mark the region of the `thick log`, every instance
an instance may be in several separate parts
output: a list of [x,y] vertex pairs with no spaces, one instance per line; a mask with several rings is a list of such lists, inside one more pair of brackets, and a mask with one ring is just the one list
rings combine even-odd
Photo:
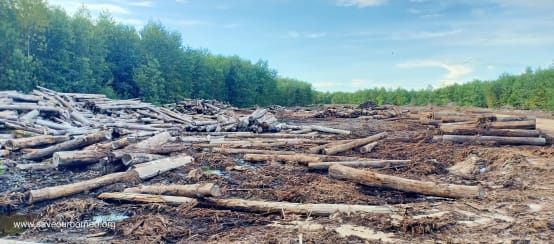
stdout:
[[13,121],[18,120],[18,113],[15,111],[8,110],[4,111],[0,111],[0,119],[9,120]]
[[14,139],[6,141],[5,145],[3,146],[7,149],[12,150],[17,150],[23,148],[30,148],[40,146],[55,144],[60,143],[66,141],[70,139],[69,136],[33,136],[35,137],[22,138]]
[[377,140],[376,142],[372,142],[363,146],[359,148],[359,152],[362,153],[368,153],[372,151],[379,143]]
[[259,119],[265,115],[268,111],[267,109],[258,109],[253,112],[252,113],[252,114],[248,116],[248,121],[250,122],[254,122],[254,121]]
[[120,201],[139,203],[162,203],[172,205],[180,205],[184,204],[192,206],[197,206],[198,202],[195,198],[172,196],[154,195],[149,194],[129,193],[120,193],[117,192],[113,193],[102,193],[97,197],[103,200]]
[[34,104],[24,103],[20,103],[16,104],[8,104],[10,105],[4,104],[0,104],[0,110],[10,110],[27,111],[36,110],[46,112],[53,112],[61,114],[63,113],[62,109],[52,106],[42,106]]
[[536,129],[536,119],[528,119],[530,120],[514,121],[504,121],[492,122],[489,127],[489,128],[496,129]]
[[326,127],[313,125],[309,127],[311,130],[316,131],[328,133],[335,134],[350,135],[352,131],[337,129]]
[[307,167],[314,169],[328,169],[332,165],[342,165],[350,167],[359,168],[366,168],[364,167],[373,168],[387,168],[402,167],[406,167],[410,160],[369,160],[367,161],[348,161],[326,162],[321,162],[309,163]]
[[397,212],[395,208],[388,206],[357,205],[337,204],[308,204],[284,202],[273,202],[238,199],[227,199],[207,198],[207,203],[220,207],[265,213],[290,214],[302,214],[316,216],[329,216],[337,213],[352,214],[356,213],[375,214],[391,214]]
[[40,114],[41,113],[37,110],[35,109],[28,112],[22,116],[21,116],[20,120],[24,121],[29,122],[37,118]]
[[193,197],[203,197],[212,196],[216,197],[221,196],[221,192],[220,187],[212,183],[204,183],[202,184],[178,185],[173,184],[169,185],[158,184],[150,185],[141,185],[137,187],[127,188],[123,191],[126,193],[141,193],[145,194],[166,195],[178,196]]
[[139,178],[143,180],[151,178],[163,173],[183,166],[193,162],[193,158],[189,156],[185,155],[180,155],[182,156],[177,156],[160,159],[146,163],[138,164],[133,166],[133,170],[137,173]]
[[307,163],[320,162],[321,160],[320,158],[315,156],[298,155],[275,155],[253,154],[245,154],[243,157],[244,160],[251,161],[271,161],[290,162]]
[[37,150],[22,156],[23,159],[27,159],[32,160],[40,159],[51,156],[54,152],[72,150],[78,149],[98,142],[111,139],[112,133],[111,131],[102,131],[83,136],[51,146],[43,149]]
[[80,113],[76,111],[74,111],[70,113],[70,117],[79,122],[80,123],[85,126],[89,126],[96,127],[96,125],[86,118]]
[[440,128],[442,132],[446,134],[463,135],[473,135],[496,136],[521,137],[537,137],[541,134],[537,130],[529,129],[490,129],[478,128],[476,124],[443,124]]
[[531,137],[511,137],[489,136],[477,136],[455,135],[444,135],[442,136],[434,136],[432,141],[448,141],[457,143],[476,142],[493,142],[500,145],[530,145],[543,146],[547,143],[545,138]]
[[10,152],[9,150],[0,150],[0,157],[5,157],[9,156]]
[[333,165],[329,167],[329,176],[336,179],[349,180],[365,185],[375,187],[384,187],[409,192],[413,192],[425,195],[453,198],[479,198],[484,196],[484,191],[482,187],[478,186],[474,186],[458,185],[423,181],[408,179],[400,177],[377,173],[369,170],[361,170],[341,165]]
[[342,152],[370,143],[384,138],[388,135],[386,132],[384,132],[365,138],[354,140],[347,143],[342,144],[338,145],[334,145],[323,149],[323,153],[327,155],[333,155]]
[[61,197],[73,195],[82,192],[98,188],[104,186],[108,185],[128,179],[133,179],[129,177],[136,173],[132,171],[124,172],[110,174],[106,175],[96,178],[75,183],[64,185],[50,187],[34,190],[30,190],[27,194],[27,203],[31,204],[34,203],[46,200],[56,199]]
[[129,166],[137,164],[156,160],[161,159],[166,157],[164,156],[155,154],[141,153],[124,153],[121,158],[122,162],[125,166]]
[[158,148],[162,146],[164,144],[171,140],[171,134],[168,132],[163,132],[159,133],[154,136],[142,141],[130,146],[130,148],[135,149],[141,149]]
[[53,163],[59,167],[70,167],[79,166],[96,163],[102,159],[108,156],[108,151],[104,151],[80,150],[82,151],[67,151],[55,152],[53,155]]

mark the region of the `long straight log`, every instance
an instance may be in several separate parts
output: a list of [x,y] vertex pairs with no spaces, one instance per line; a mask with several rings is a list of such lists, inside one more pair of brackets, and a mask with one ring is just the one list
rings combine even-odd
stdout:
[[290,162],[307,163],[320,162],[321,160],[320,158],[315,156],[297,155],[274,155],[252,154],[245,154],[243,157],[244,160],[251,161],[273,161]]
[[116,192],[112,193],[102,193],[97,197],[104,200],[120,201],[140,203],[162,203],[172,205],[180,205],[184,204],[194,206],[195,206],[199,203],[196,199],[187,197],[172,196],[154,195],[150,194],[128,193],[123,193]]
[[166,157],[164,156],[155,154],[141,153],[124,153],[121,158],[122,162],[125,166],[129,166],[137,164],[156,160],[161,159]]
[[383,132],[378,134],[365,138],[354,140],[350,142],[343,144],[336,145],[326,148],[323,149],[323,153],[327,155],[332,155],[349,150],[353,148],[361,146],[387,137],[388,134],[385,132]]
[[434,136],[432,141],[448,141],[457,143],[476,142],[493,142],[500,145],[530,145],[543,146],[547,143],[545,138],[531,137],[511,137],[489,136],[477,136],[455,135],[444,135],[442,136]]
[[530,129],[487,129],[477,128],[473,125],[462,124],[460,125],[450,125],[444,124],[441,127],[441,131],[446,134],[461,135],[472,135],[495,136],[521,137],[537,137],[540,135],[539,131]]
[[265,213],[292,214],[303,214],[317,216],[329,216],[338,212],[348,214],[360,213],[373,214],[391,214],[397,212],[395,208],[388,206],[357,205],[337,204],[308,204],[284,202],[277,202],[259,201],[239,199],[227,199],[207,198],[207,203],[220,207]]
[[33,137],[13,139],[6,141],[5,145],[4,145],[6,149],[13,150],[17,150],[23,148],[30,148],[34,147],[47,145],[60,143],[66,141],[70,139],[69,136],[35,136]]
[[327,169],[333,165],[342,165],[350,167],[359,168],[366,168],[364,167],[373,168],[378,168],[401,167],[406,167],[410,160],[371,160],[369,161],[348,161],[326,162],[321,162],[309,163],[307,167],[314,169]]
[[400,177],[377,173],[369,170],[361,170],[337,164],[329,167],[329,176],[336,179],[349,180],[365,185],[375,187],[384,187],[409,192],[413,192],[428,195],[452,198],[479,198],[484,196],[483,188],[479,186],[469,186],[430,182],[408,179]]
[[142,141],[130,146],[130,148],[137,149],[141,149],[156,148],[160,147],[164,144],[171,140],[171,136],[169,132],[163,132],[159,133],[154,136]]
[[527,119],[529,120],[517,121],[504,121],[492,122],[490,126],[490,128],[497,129],[536,129],[536,119]]
[[53,163],[59,167],[67,167],[80,166],[99,162],[103,158],[108,156],[108,151],[101,151],[83,150],[81,151],[67,151],[55,152],[53,155]]
[[8,105],[4,104],[0,104],[0,110],[8,110],[29,111],[37,109],[35,110],[46,112],[55,112],[61,114],[63,113],[61,108],[50,106],[42,106],[33,104],[25,103],[19,103],[17,104],[12,104]]
[[22,156],[23,159],[27,159],[31,160],[40,159],[51,156],[55,152],[61,151],[65,151],[77,149],[105,140],[111,139],[112,135],[112,131],[102,131],[94,133],[83,136],[51,146],[46,148],[37,150]]
[[141,193],[145,194],[166,195],[178,196],[193,197],[201,197],[212,196],[216,197],[221,196],[221,192],[220,187],[212,183],[204,183],[202,184],[176,185],[177,184],[165,185],[161,184],[147,185],[142,185],[135,187],[127,188],[123,191],[126,193]]
[[322,132],[335,134],[350,135],[352,131],[337,129],[326,127],[313,125],[309,127],[311,130],[316,131]]
[[133,166],[133,170],[137,173],[139,178],[143,180],[151,178],[163,173],[169,171],[173,169],[178,168],[193,162],[193,158],[189,156],[185,155],[180,155],[182,156],[177,156],[160,159],[153,161],[145,163],[139,164]]

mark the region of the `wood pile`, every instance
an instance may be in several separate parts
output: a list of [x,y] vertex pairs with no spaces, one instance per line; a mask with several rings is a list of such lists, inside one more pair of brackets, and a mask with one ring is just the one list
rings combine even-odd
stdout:
[[401,117],[409,111],[405,110],[401,110],[399,107],[389,105],[377,106],[371,106],[364,104],[359,106],[349,105],[334,105],[330,106],[328,105],[316,107],[298,108],[293,108],[281,109],[281,113],[285,114],[287,118],[299,119],[316,118],[356,118],[379,119],[392,119]]

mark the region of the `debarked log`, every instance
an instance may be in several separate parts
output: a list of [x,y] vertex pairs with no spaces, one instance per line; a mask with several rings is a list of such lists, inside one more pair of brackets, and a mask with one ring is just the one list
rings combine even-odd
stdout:
[[269,161],[290,162],[307,163],[320,162],[321,160],[320,158],[316,156],[298,155],[280,155],[258,154],[245,154],[243,157],[244,160],[249,161]]
[[371,168],[387,168],[402,167],[406,167],[410,160],[369,160],[367,161],[348,161],[326,162],[319,162],[309,163],[307,167],[314,169],[326,169],[333,165],[342,165],[350,167],[358,168],[362,168],[366,167]]
[[432,140],[437,142],[444,141],[448,141],[456,143],[477,142],[493,142],[500,145],[529,145],[544,146],[546,143],[546,139],[537,137],[511,137],[489,136],[477,136],[455,135],[444,135],[442,136],[434,136]]
[[116,192],[112,193],[102,193],[97,197],[104,200],[119,201],[131,202],[140,203],[162,203],[172,205],[180,205],[184,204],[188,205],[193,206],[197,205],[198,201],[196,199],[187,197],[174,196],[154,195],[150,194],[130,193],[125,193]]
[[22,156],[23,159],[27,159],[32,160],[40,159],[51,156],[54,152],[72,150],[77,149],[102,141],[111,139],[112,135],[112,130],[102,131],[86,135],[67,141],[58,144],[42,149],[37,150]]
[[207,203],[215,206],[256,212],[284,214],[301,214],[317,216],[329,216],[338,212],[348,214],[360,213],[373,214],[391,214],[397,211],[395,208],[388,206],[358,205],[336,204],[308,204],[285,202],[273,202],[238,199],[228,199],[206,198]]
[[370,136],[365,138],[353,140],[349,142],[343,144],[335,145],[325,148],[322,150],[324,154],[329,155],[333,155],[342,152],[373,142],[384,138],[388,135],[386,132],[383,132],[378,134]]
[[399,190],[409,192],[413,192],[425,195],[453,198],[479,198],[484,197],[484,189],[480,186],[474,186],[460,185],[414,180],[400,177],[377,173],[369,170],[362,170],[340,165],[333,165],[329,167],[329,176],[333,178],[353,181],[365,185],[375,187],[381,187]]
[[33,147],[47,145],[59,143],[66,141],[70,139],[69,136],[35,136],[33,137],[13,139],[6,141],[5,145],[4,145],[6,149],[13,150],[15,150],[23,148],[31,148]]
[[221,196],[221,192],[220,187],[212,183],[203,183],[201,184],[177,185],[176,184],[166,185],[161,184],[147,185],[141,185],[136,187],[128,188],[123,191],[126,193],[138,193],[149,194],[164,195],[181,196],[192,197]]
[[79,166],[96,163],[102,159],[108,156],[108,152],[106,151],[81,150],[83,151],[67,151],[55,152],[53,155],[53,161],[54,165],[61,167],[68,167]]

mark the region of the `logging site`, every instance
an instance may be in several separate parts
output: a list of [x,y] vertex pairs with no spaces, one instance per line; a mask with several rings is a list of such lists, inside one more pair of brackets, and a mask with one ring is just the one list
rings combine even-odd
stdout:
[[98,94],[62,93],[38,86],[31,94],[8,91],[0,92],[1,156],[0,192],[1,234],[12,240],[45,242],[93,243],[196,242],[219,243],[238,242],[307,243],[455,243],[478,242],[545,243],[554,238],[553,157],[554,119],[548,114],[524,115],[515,111],[426,107],[379,106],[370,101],[359,105],[249,108],[241,109],[213,100],[188,99],[178,103],[158,106],[136,100],[113,100]]

